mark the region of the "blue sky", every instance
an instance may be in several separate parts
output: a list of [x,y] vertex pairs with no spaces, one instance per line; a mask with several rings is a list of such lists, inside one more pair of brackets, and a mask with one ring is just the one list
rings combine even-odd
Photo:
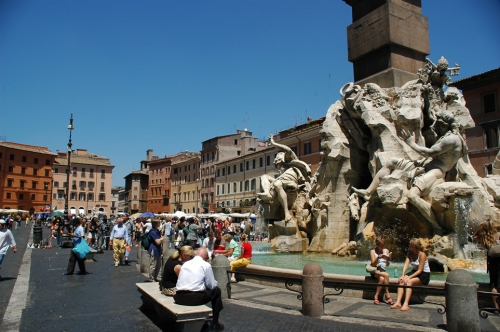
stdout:
[[[138,167],[149,148],[162,157],[186,150],[201,151],[201,142],[215,136],[234,133],[238,129],[247,128],[260,138],[304,122],[309,115],[314,119],[324,116],[330,104],[337,100],[340,87],[353,79],[351,63],[347,59],[347,27],[351,22],[351,8],[341,0],[279,1],[193,0],[189,1],[151,0],[101,0],[97,1],[39,0],[34,1],[0,0],[0,135],[10,141],[49,147],[53,151],[67,149],[69,114],[74,113],[73,146],[110,158],[114,166],[113,185],[124,185],[123,177]],[[500,0],[461,1],[443,0],[422,0],[423,14],[429,18],[431,53],[429,57],[435,62],[443,55],[452,63],[459,63],[462,68],[459,79],[500,67]]]

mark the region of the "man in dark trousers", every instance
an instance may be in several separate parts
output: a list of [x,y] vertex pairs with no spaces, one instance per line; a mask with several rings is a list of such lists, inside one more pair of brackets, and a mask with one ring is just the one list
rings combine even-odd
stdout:
[[224,330],[224,325],[219,323],[219,315],[223,307],[220,288],[217,286],[217,282],[214,277],[211,265],[207,261],[209,257],[206,247],[200,247],[196,252],[196,256],[192,259],[184,263],[181,268],[176,286],[177,290],[174,299],[177,304],[192,306],[205,304],[211,301],[213,312],[213,327],[212,331],[220,331]]
[[[70,254],[70,258],[68,264],[67,269],[64,275],[72,275],[74,272],[76,262],[78,262],[79,270],[79,275],[83,275],[87,274],[85,266],[85,259],[80,259],[71,249]],[[81,225],[81,221],[79,218],[75,218],[73,222],[75,223],[76,228],[74,232],[69,234],[73,239],[73,248],[81,242],[79,241],[85,241],[84,237],[85,233],[83,228]]]

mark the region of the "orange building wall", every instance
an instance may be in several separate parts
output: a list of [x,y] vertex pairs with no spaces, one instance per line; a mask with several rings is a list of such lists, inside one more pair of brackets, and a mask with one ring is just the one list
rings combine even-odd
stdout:
[[[8,142],[4,143],[21,148],[19,149],[4,146],[0,144],[0,208],[4,208],[19,209],[34,212],[40,212],[44,210],[45,206],[51,204],[52,178],[52,168],[56,155],[51,153],[46,147],[40,147]],[[23,148],[34,149],[38,149],[47,153],[22,150]],[[21,181],[24,181],[24,188],[21,188]],[[36,157],[39,163],[34,163]],[[13,154],[13,161],[9,156]],[[24,156],[27,161],[22,161]],[[9,171],[9,167],[12,167],[12,171]],[[24,167],[24,174],[21,173]],[[36,169],[36,175],[33,173]]]

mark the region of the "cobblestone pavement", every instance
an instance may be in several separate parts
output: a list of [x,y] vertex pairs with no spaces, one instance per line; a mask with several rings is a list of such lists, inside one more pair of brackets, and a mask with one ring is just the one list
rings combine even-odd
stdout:
[[[131,265],[114,267],[111,250],[97,255],[94,262],[85,263],[87,270],[91,274],[83,276],[75,275],[63,276],[69,257],[70,249],[31,249],[31,273],[26,306],[21,319],[20,331],[174,331],[174,326],[158,326],[156,313],[146,313],[139,310],[142,302],[134,283],[147,281],[147,277],[139,273],[136,267],[137,248],[133,248]],[[325,315],[320,318],[305,317],[300,313],[301,302],[296,298],[296,294],[285,289],[275,288],[244,282],[233,284],[232,300],[224,300],[224,309],[221,313],[220,321],[225,325],[227,331],[371,331],[432,331],[445,330],[444,316],[437,313],[435,305],[412,305],[408,314],[391,309],[386,305],[375,306],[372,301],[343,297],[331,297],[324,310]],[[483,331],[497,331],[490,319],[481,321]],[[9,286],[3,279],[0,285],[0,299],[5,296],[2,290]],[[202,331],[208,332],[212,329],[208,323]],[[20,229],[19,244],[23,233],[27,237]]]

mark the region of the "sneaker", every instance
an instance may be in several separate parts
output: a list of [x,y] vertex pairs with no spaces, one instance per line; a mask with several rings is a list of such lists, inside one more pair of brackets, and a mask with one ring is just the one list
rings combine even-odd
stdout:
[[214,324],[212,331],[216,332],[219,331],[223,331],[224,329],[224,325],[219,323],[215,325]]

